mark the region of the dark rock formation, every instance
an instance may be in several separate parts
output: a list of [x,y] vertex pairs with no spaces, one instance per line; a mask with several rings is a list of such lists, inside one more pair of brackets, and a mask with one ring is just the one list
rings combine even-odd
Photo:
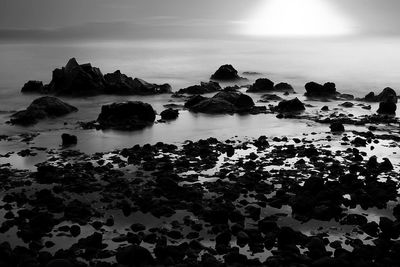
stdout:
[[297,112],[305,110],[305,106],[304,105],[298,98],[295,98],[291,100],[284,100],[280,102],[276,108],[277,111],[280,112]]
[[287,83],[282,82],[280,83],[279,83],[274,86],[274,90],[279,91],[283,91],[287,92],[292,91],[294,90],[292,86],[293,85],[291,85]]
[[326,83],[323,85],[319,84],[315,82],[310,82],[305,85],[305,87],[306,91],[305,96],[310,97],[323,98],[327,98],[334,97],[338,94],[336,90],[335,84],[330,82]]
[[44,86],[42,81],[31,81],[33,80],[26,82],[21,91],[23,93],[40,93],[43,89]]
[[170,108],[168,109],[167,109],[161,112],[161,114],[160,114],[162,119],[165,120],[173,120],[177,118],[178,118],[179,114],[179,111],[175,109]]
[[190,86],[186,88],[181,89],[177,92],[180,94],[203,94],[216,92],[221,90],[222,89],[218,82],[209,81],[211,82],[201,82],[200,85],[196,85]]
[[66,66],[60,69],[56,69],[53,71],[52,78],[50,84],[45,86],[43,93],[47,93],[59,95],[69,95],[73,96],[92,95],[96,95],[101,94],[105,92],[106,83],[102,74],[99,68],[93,67],[89,63],[85,64],[79,65],[75,58],[71,58],[68,62]]
[[331,131],[334,132],[344,132],[345,130],[345,129],[342,123],[338,122],[333,122],[330,126]]
[[238,75],[238,71],[231,65],[225,64],[227,65],[222,65],[211,77],[212,80],[231,81],[233,81],[245,79],[246,78],[243,78]]
[[149,83],[143,80],[137,78],[133,79],[120,72],[119,70],[110,74],[103,75],[99,68],[92,67],[90,63],[79,65],[75,58],[71,58],[68,62],[65,67],[55,69],[52,74],[52,79],[49,84],[43,86],[42,82],[32,81],[26,83],[22,90],[23,93],[35,93],[61,95],[76,96],[91,96],[105,94],[130,95],[146,95],[166,93],[171,93],[171,86],[168,84],[159,85]]
[[70,113],[78,110],[77,108],[66,103],[54,97],[49,97],[47,96],[36,99],[30,104],[26,110],[20,111],[15,113],[11,116],[10,123],[15,124],[28,125],[37,123],[40,120],[47,118],[59,117]]
[[392,88],[388,87],[384,89],[383,90],[379,95],[375,95],[374,92],[371,92],[365,96],[363,100],[370,102],[386,102],[397,103],[397,101],[398,101],[396,92]]
[[151,254],[147,249],[140,246],[134,245],[130,245],[132,246],[125,247],[118,250],[116,256],[116,261],[120,264],[128,266],[149,266],[154,264],[154,259]]
[[158,85],[149,83],[141,79],[135,78],[134,80],[118,70],[113,73],[107,74],[104,77],[106,84],[105,93],[109,94],[132,95],[150,95],[167,93],[171,93],[171,86],[168,84]]
[[261,79],[257,79],[253,85],[246,91],[248,92],[260,92],[273,91],[274,89],[274,82],[266,78],[259,78]]
[[103,129],[108,129],[108,128],[120,130],[130,130],[141,129],[147,126],[152,125],[155,120],[155,112],[151,105],[149,104],[138,101],[129,101],[127,102],[119,103],[115,103],[108,105],[102,106],[101,112],[97,120],[97,121]]
[[397,106],[396,103],[390,102],[380,102],[379,107],[379,109],[377,111],[378,114],[384,114],[391,115],[395,115],[396,113]]
[[283,100],[282,99],[282,98],[275,94],[265,94],[263,95],[262,95],[260,100],[258,101],[261,102],[277,101]]
[[63,133],[61,137],[62,139],[62,146],[67,147],[67,146],[76,145],[77,143],[77,136],[64,133],[64,135]]
[[218,93],[211,98],[206,98],[198,96],[195,96],[191,98],[185,103],[185,107],[189,108],[191,111],[205,113],[209,113],[213,114],[218,113],[233,113],[237,112],[248,111],[254,107],[254,103],[252,99],[247,95],[237,92],[224,92],[226,91]]

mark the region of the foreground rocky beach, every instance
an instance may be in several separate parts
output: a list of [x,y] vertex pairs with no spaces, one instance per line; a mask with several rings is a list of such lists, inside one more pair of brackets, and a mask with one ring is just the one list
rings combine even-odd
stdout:
[[[19,135],[20,140],[26,142],[26,149],[1,156],[5,159],[16,153],[23,158],[42,153],[46,159],[31,170],[16,169],[12,164],[2,164],[0,171],[0,214],[2,218],[0,229],[0,266],[399,266],[400,208],[399,203],[399,121],[395,115],[398,96],[394,89],[386,88],[377,94],[371,93],[359,98],[338,92],[334,83],[306,83],[304,95],[285,82],[276,83],[262,77],[251,83],[230,65],[223,65],[205,82],[173,92],[168,84],[157,85],[131,78],[117,71],[103,76],[100,70],[88,64],[80,65],[72,58],[65,67],[55,70],[49,86],[37,81],[30,81],[22,88],[23,93],[44,94],[33,101],[26,109],[10,114],[9,123],[29,128],[44,120],[59,120],[80,110],[59,97],[72,98],[93,95],[148,95],[171,94],[162,112],[156,112],[151,104],[140,101],[117,102],[102,106],[97,118],[91,121],[76,121],[73,127],[79,131],[102,130],[137,131],[177,120],[186,112],[215,115],[243,114],[253,116],[273,116],[281,120],[290,120],[323,125],[324,130],[307,133],[300,132],[294,137],[287,137],[284,128],[280,136],[261,136],[254,138],[239,136],[224,140],[213,137],[196,141],[182,140],[179,144],[159,143],[142,145],[128,144],[124,148],[91,154],[74,149],[80,139],[68,132],[59,137],[61,148],[55,149],[31,145],[37,134]],[[15,136],[2,136],[4,142],[15,142]],[[230,82],[223,89],[220,82]]]

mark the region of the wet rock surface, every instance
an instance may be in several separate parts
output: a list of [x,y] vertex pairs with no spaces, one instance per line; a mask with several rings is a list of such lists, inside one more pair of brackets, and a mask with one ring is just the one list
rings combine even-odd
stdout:
[[246,79],[241,77],[238,75],[238,71],[231,65],[229,64],[225,64],[227,65],[222,65],[211,77],[212,80],[223,81],[231,81],[246,80]]
[[132,130],[141,129],[147,126],[152,125],[155,120],[155,112],[151,105],[149,104],[138,101],[127,101],[129,102],[115,103],[111,104],[102,106],[101,112],[98,117],[97,121],[102,129]]
[[57,98],[53,97],[42,97],[36,99],[28,106],[26,110],[20,111],[12,114],[10,121],[12,124],[29,125],[34,124],[44,119],[49,118],[53,118],[63,116],[73,112],[79,111],[77,108],[64,102]]
[[176,93],[181,94],[196,94],[194,95],[200,94],[213,93],[222,90],[221,86],[216,82],[211,81],[209,82],[201,82],[200,85],[196,85],[190,86],[186,88],[181,89]]

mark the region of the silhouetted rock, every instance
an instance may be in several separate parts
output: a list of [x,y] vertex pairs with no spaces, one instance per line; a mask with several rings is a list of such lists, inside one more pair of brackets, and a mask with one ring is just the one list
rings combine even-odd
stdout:
[[241,77],[238,74],[238,72],[232,65],[226,64],[227,65],[222,65],[211,77],[212,80],[231,81],[246,79]]
[[263,95],[262,95],[260,100],[258,101],[261,102],[277,101],[283,100],[282,99],[282,98],[275,94],[265,94]]
[[257,79],[253,85],[246,91],[248,92],[260,92],[273,91],[274,89],[274,82],[266,78],[259,78],[261,79]]
[[334,132],[341,132],[345,131],[345,129],[342,123],[338,122],[333,122],[330,126],[331,131]]
[[77,136],[64,133],[61,137],[62,137],[62,146],[67,146],[76,145],[77,143]]
[[127,130],[131,130],[140,129],[153,124],[155,120],[155,112],[151,105],[138,101],[129,101],[127,102],[119,103],[115,103],[108,105],[102,106],[101,112],[97,120],[97,121],[103,129],[112,128],[110,129]]
[[28,81],[23,87],[21,90],[22,93],[41,93],[43,89],[44,86],[42,81]]
[[105,93],[109,94],[132,95],[151,95],[156,94],[171,93],[171,86],[168,84],[156,85],[158,84],[152,84],[145,81],[137,78],[133,79],[124,74],[123,74],[118,70],[113,73],[107,74],[104,77],[106,84]]
[[391,115],[395,115],[396,113],[397,106],[396,103],[392,102],[380,102],[379,107],[379,109],[377,111],[378,114],[384,114]]
[[310,82],[305,85],[305,87],[306,91],[305,96],[309,97],[326,98],[334,97],[338,94],[336,90],[335,84],[330,82],[326,83],[323,85],[314,82]]
[[34,100],[28,107],[26,110],[20,111],[15,113],[11,116],[10,123],[15,124],[28,125],[37,123],[40,120],[47,118],[51,118],[63,116],[70,113],[78,110],[77,108],[66,103],[54,97],[45,96]]
[[99,68],[93,67],[89,63],[85,64],[79,65],[75,58],[71,58],[68,62],[66,66],[60,69],[55,69],[53,72],[52,79],[49,85],[46,85],[43,93],[47,93],[59,95],[69,95],[73,96],[92,95],[96,95],[105,93],[106,83],[102,74]]
[[162,119],[165,120],[173,120],[177,118],[178,118],[179,114],[179,111],[171,108],[170,108],[168,109],[167,109],[161,112],[161,114],[160,114]]
[[291,100],[284,100],[280,102],[276,108],[277,111],[282,112],[297,112],[305,110],[305,106],[297,97]]
[[150,252],[145,248],[140,246],[134,245],[130,245],[132,246],[125,247],[118,250],[116,256],[116,261],[120,264],[122,264],[126,266],[149,266],[154,264],[154,259]]
[[239,92],[227,92],[223,91],[218,93],[211,98],[205,98],[197,96],[191,98],[186,102],[185,107],[188,107],[191,111],[205,113],[232,113],[244,111],[248,111],[254,107],[254,103],[252,99],[247,95],[243,94]]
[[346,108],[350,108],[354,106],[355,105],[351,102],[345,102],[341,104],[338,105]]
[[274,90],[278,91],[282,91],[289,92],[294,90],[292,86],[292,85],[289,84],[284,82],[280,82],[282,83],[279,83],[274,86]]
[[200,85],[196,85],[190,86],[186,88],[181,89],[177,92],[180,94],[203,94],[216,92],[221,90],[222,89],[218,82],[209,81],[211,82],[201,82]]
[[388,88],[384,88],[382,92],[378,95],[375,95],[374,92],[371,92],[367,94],[364,98],[365,101],[372,102],[384,102],[397,103],[398,99],[397,100],[397,95],[394,89],[387,87]]

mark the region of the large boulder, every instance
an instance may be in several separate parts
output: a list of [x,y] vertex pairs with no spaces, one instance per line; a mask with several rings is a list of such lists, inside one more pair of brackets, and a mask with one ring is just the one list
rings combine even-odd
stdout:
[[106,82],[106,86],[105,93],[109,94],[132,95],[151,95],[156,94],[171,93],[171,86],[168,84],[163,84],[161,85],[149,83],[141,79],[136,78],[134,79],[124,74],[123,74],[118,70],[113,73],[105,74],[104,78]]
[[64,102],[57,98],[53,97],[45,96],[34,100],[25,110],[14,113],[11,117],[10,122],[13,124],[28,125],[37,123],[37,122],[46,118],[51,118],[63,116],[68,114],[72,112],[76,112],[78,109],[75,107]]
[[190,86],[186,88],[181,89],[177,92],[180,94],[203,94],[216,92],[222,90],[221,86],[216,82],[211,81],[209,82],[201,82],[200,85],[196,85]]
[[396,103],[390,102],[380,102],[379,107],[379,109],[377,111],[378,114],[391,115],[395,115],[396,113],[397,106]]
[[374,92],[371,92],[366,95],[364,99],[365,101],[372,102],[386,102],[397,103],[398,99],[397,100],[397,95],[394,89],[387,87],[388,88],[384,88],[382,92],[378,95],[375,95]]
[[243,94],[239,92],[232,92],[222,91],[210,98],[206,98],[197,96],[191,98],[185,103],[185,107],[189,108],[191,111],[205,113],[210,113],[214,114],[217,113],[221,114],[226,113],[233,113],[237,112],[248,111],[254,107],[254,103],[252,99],[247,95]]
[[98,117],[97,121],[103,129],[131,130],[141,129],[147,126],[152,125],[155,120],[156,113],[150,104],[145,103],[138,101],[129,101],[127,102],[119,103],[115,103],[108,105],[103,105],[101,111],[100,115]]
[[287,92],[294,91],[294,88],[290,84],[283,82],[281,82],[279,83],[274,86],[274,90],[277,91],[283,91]]
[[42,93],[47,93],[59,95],[64,95],[79,96],[86,95],[88,96],[101,94],[105,92],[106,84],[104,77],[99,68],[92,67],[90,63],[79,65],[75,58],[71,58],[68,62],[66,66],[60,69],[56,69],[53,71],[52,78],[50,84],[46,85]]
[[251,85],[247,92],[264,92],[273,91],[274,89],[274,82],[266,78],[259,78],[261,79],[257,79],[253,85]]
[[179,111],[175,109],[170,108],[168,109],[167,109],[161,112],[160,115],[163,120],[172,120],[177,119],[179,115]]
[[31,80],[24,84],[23,88],[21,90],[22,93],[39,93],[43,90],[44,86],[42,81],[35,81]]
[[154,259],[150,252],[145,248],[137,245],[132,245],[130,246],[125,247],[118,249],[118,250],[116,254],[116,262],[125,266],[149,266],[154,264]]
[[232,65],[226,64],[227,65],[222,65],[211,77],[212,80],[231,81],[233,81],[245,79],[245,78],[240,77],[238,74],[238,72]]
[[296,97],[296,98],[289,100],[284,100],[280,102],[276,108],[277,111],[286,113],[287,112],[299,112],[305,110],[305,107],[303,103]]
[[322,85],[315,82],[310,82],[305,85],[305,87],[306,91],[305,96],[309,97],[326,98],[334,97],[339,93],[336,91],[336,87],[334,83],[329,82]]

